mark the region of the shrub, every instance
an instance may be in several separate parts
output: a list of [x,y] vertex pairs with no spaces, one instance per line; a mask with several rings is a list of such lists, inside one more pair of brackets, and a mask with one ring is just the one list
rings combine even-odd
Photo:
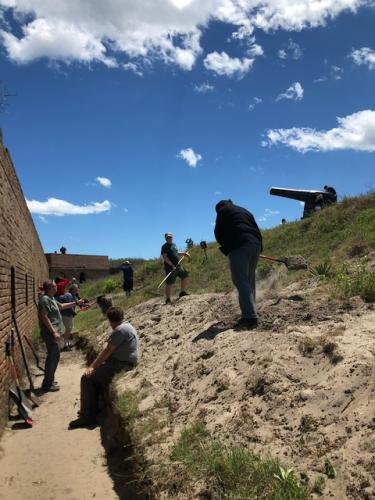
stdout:
[[114,279],[110,278],[105,281],[103,287],[103,291],[105,294],[113,292],[119,285],[117,281]]
[[346,299],[358,295],[366,302],[375,302],[375,272],[368,271],[364,262],[362,262],[355,268],[354,272],[350,273],[347,267],[343,266],[339,273],[337,274],[335,282],[336,293],[337,293],[339,297]]
[[319,264],[312,269],[311,272],[314,276],[320,279],[325,279],[330,278],[334,275],[331,263],[329,261],[325,261],[325,262]]

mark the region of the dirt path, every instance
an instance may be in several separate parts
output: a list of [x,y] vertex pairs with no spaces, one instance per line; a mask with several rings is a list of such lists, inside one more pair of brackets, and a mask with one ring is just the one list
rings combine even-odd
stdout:
[[[41,398],[42,404],[33,411],[34,425],[32,429],[13,429],[14,422],[10,422],[0,442],[0,499],[7,499],[70,500],[103,499],[110,500],[119,498],[114,488],[114,484],[107,469],[105,452],[101,443],[100,428],[91,430],[83,429],[68,431],[67,426],[70,420],[76,418],[79,398],[79,381],[84,365],[82,357],[76,352],[62,354],[56,377],[61,388],[59,392],[46,394]],[[37,377],[36,381],[38,385],[42,378]]]

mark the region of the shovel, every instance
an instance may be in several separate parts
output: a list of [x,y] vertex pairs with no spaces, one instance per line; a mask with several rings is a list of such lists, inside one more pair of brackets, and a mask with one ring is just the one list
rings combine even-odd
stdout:
[[9,394],[17,406],[18,413],[24,421],[29,427],[32,427],[33,421],[31,416],[31,412],[30,403],[26,396],[20,387],[16,369],[11,351],[12,335],[11,333],[11,341],[7,340],[6,343],[6,355],[9,357],[11,370],[11,374],[13,382],[9,389]]
[[278,262],[285,264],[289,271],[290,270],[296,270],[307,269],[308,267],[307,261],[301,256],[293,256],[276,258],[274,257],[263,255],[262,254],[258,256],[260,257],[260,258],[273,261]]

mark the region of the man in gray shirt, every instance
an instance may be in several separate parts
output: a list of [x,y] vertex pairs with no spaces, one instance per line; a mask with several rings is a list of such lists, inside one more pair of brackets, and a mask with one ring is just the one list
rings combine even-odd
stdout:
[[96,418],[99,410],[98,405],[99,395],[101,391],[107,387],[115,374],[123,370],[127,371],[132,369],[138,364],[139,352],[138,346],[139,342],[137,333],[134,327],[129,323],[124,321],[124,313],[122,309],[118,307],[111,307],[107,312],[107,317],[112,328],[107,345],[91,364],[84,372],[81,378],[81,401],[80,414],[79,418],[70,422],[69,429],[81,428],[91,426],[96,424]]

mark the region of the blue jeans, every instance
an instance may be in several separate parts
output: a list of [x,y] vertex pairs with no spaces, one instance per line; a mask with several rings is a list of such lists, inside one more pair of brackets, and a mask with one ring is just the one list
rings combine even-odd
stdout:
[[239,297],[239,303],[242,315],[242,318],[250,319],[254,319],[258,318],[256,307],[256,290],[255,273],[260,251],[260,245],[256,242],[246,242],[240,247],[230,252],[228,256],[229,258],[232,280],[238,291]]
[[54,377],[60,358],[60,349],[59,342],[53,338],[52,334],[42,334],[42,338],[46,345],[47,351],[47,356],[45,362],[45,370],[44,379],[42,383],[42,388],[45,390],[49,390],[54,382]]

